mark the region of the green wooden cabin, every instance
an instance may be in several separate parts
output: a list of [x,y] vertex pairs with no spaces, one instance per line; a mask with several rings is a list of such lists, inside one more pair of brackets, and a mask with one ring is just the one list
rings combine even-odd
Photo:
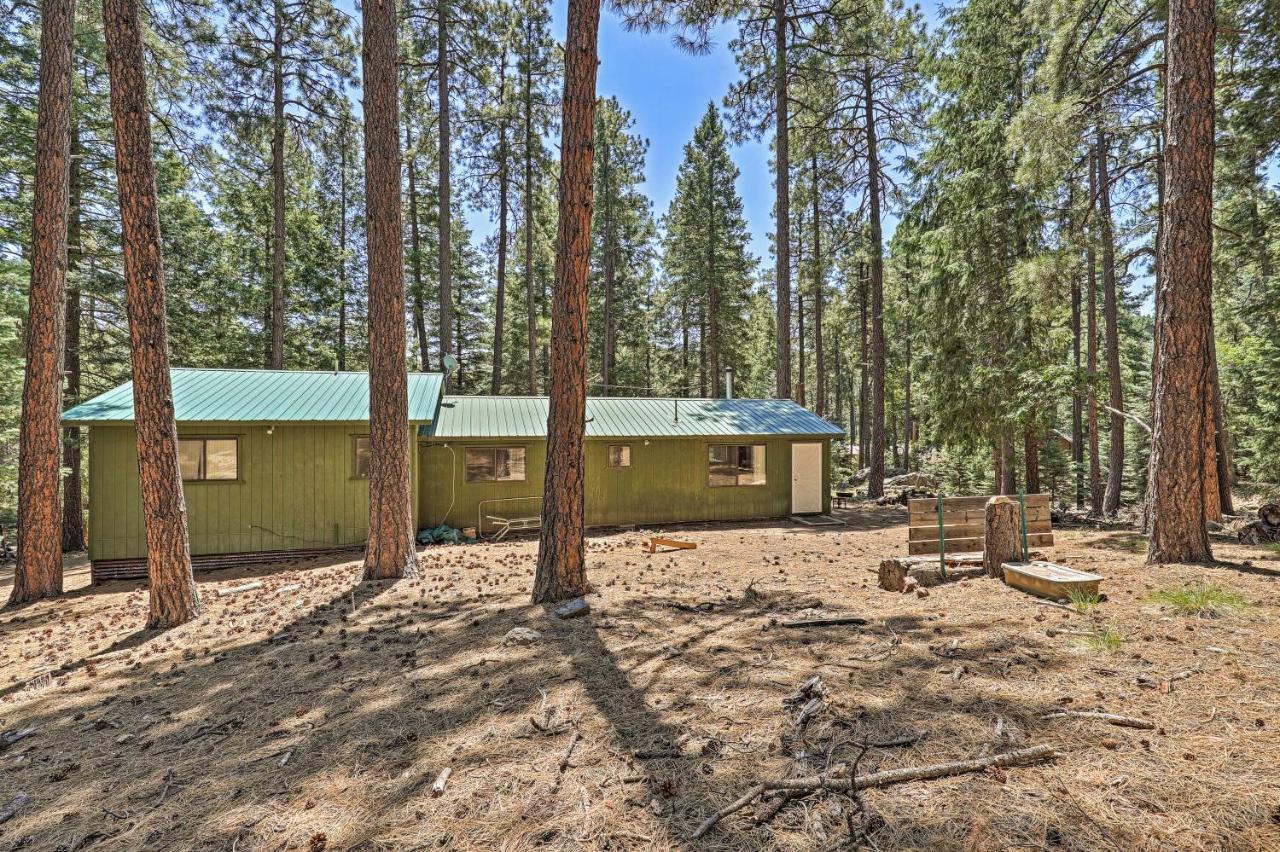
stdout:
[[[358,546],[366,539],[368,506],[368,381],[365,373],[200,369],[173,369],[173,393],[193,561],[203,567]],[[750,519],[829,511],[830,446],[838,428],[787,400],[611,398],[588,399],[585,483],[588,526],[648,525],[697,521]],[[544,474],[547,397],[443,397],[440,374],[409,374],[414,517],[419,527],[475,528],[487,537],[509,529],[530,528],[539,514]],[[88,427],[89,553],[95,580],[145,575],[145,550],[130,383],[66,411],[63,424]]]

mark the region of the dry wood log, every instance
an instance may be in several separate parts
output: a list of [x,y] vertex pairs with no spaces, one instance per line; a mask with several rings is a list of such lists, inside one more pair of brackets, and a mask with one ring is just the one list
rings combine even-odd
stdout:
[[1003,576],[1002,566],[1004,562],[1021,561],[1022,553],[1019,520],[1019,506],[1011,498],[1004,496],[991,497],[986,506],[984,523],[985,537],[983,563],[986,574],[990,577],[999,578]]
[[1156,725],[1152,722],[1139,718],[1104,712],[1063,710],[1043,715],[1042,719],[1080,718],[1096,720],[1119,726],[1148,730],[1155,729]]
[[1247,544],[1262,544],[1280,542],[1280,504],[1269,503],[1261,506],[1258,511],[1258,519],[1241,527],[1237,533],[1237,538],[1239,542]]
[[820,790],[851,792],[920,780],[929,780],[976,772],[995,767],[1022,766],[1056,758],[1060,755],[1055,746],[1041,745],[985,757],[939,764],[893,769],[853,778],[825,776],[773,780],[757,783],[739,798],[704,821],[692,835],[690,839],[700,839],[722,819],[743,809],[764,792],[771,790],[786,790],[810,792]]
[[866,618],[848,616],[850,617],[843,617],[822,618],[784,622],[778,625],[785,628],[801,628],[848,625],[865,625],[869,623]]
[[452,767],[447,766],[440,771],[433,784],[431,792],[432,797],[438,798],[444,794],[447,784],[452,772]]
[[250,582],[236,586],[219,588],[216,594],[220,597],[225,597],[235,595],[244,592],[262,588],[264,584],[262,581],[252,581]]
[[36,732],[37,728],[33,726],[7,732],[0,733],[0,752],[6,750],[13,745],[22,740],[32,735]]

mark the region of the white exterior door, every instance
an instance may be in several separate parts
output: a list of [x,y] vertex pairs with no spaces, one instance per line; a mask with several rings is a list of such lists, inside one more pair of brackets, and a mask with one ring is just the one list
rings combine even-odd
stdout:
[[823,506],[822,484],[823,480],[822,443],[793,443],[791,472],[792,480],[791,510],[793,514],[810,514],[821,513]]

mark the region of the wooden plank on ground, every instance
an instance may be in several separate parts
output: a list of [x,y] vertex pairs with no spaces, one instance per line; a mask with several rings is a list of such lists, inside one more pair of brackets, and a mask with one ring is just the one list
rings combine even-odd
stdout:
[[652,537],[647,540],[647,549],[649,553],[655,553],[657,547],[665,547],[683,550],[686,549],[697,549],[697,543],[661,537]]
[[[957,511],[975,509],[984,509],[992,495],[979,495],[966,497],[943,497],[943,504],[944,511]],[[908,501],[908,508],[910,512],[921,513],[933,510],[936,516],[937,498],[915,498]],[[1030,494],[1025,497],[1027,509],[1035,507],[1050,507],[1050,494]],[[1017,500],[1017,495],[1012,495],[1013,499]]]

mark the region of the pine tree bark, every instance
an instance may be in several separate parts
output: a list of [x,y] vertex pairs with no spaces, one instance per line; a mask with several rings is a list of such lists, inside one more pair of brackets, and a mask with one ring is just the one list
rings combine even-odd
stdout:
[[711,366],[711,378],[712,396],[719,397],[722,392],[721,372],[720,317],[720,283],[716,260],[719,246],[717,242],[715,198],[716,182],[715,164],[713,159],[708,165],[707,199],[708,245],[706,292],[708,320],[708,355]]
[[[1077,509],[1084,509],[1084,453],[1083,402],[1078,383],[1081,377],[1082,357],[1082,315],[1082,289],[1079,274],[1072,276],[1071,291],[1071,318],[1072,340],[1071,355],[1076,384],[1072,396],[1071,416],[1072,420],[1072,444],[1073,476],[1075,491],[1075,504]],[[1075,183],[1071,187],[1070,209],[1074,211],[1075,195]],[[1075,233],[1074,214],[1069,221],[1069,230],[1073,237]]]
[[868,496],[872,498],[882,497],[884,492],[885,346],[883,319],[883,250],[880,215],[880,167],[878,158],[872,73],[869,66],[864,70],[865,130],[867,149],[870,257],[871,371],[871,403],[870,470],[868,478]]
[[820,189],[816,149],[811,156],[811,163],[813,190],[812,214],[813,218],[813,255],[814,271],[813,296],[815,367],[815,412],[822,417],[827,415],[826,369],[823,336],[824,280],[825,273],[823,265],[821,243]]
[[1087,414],[1089,463],[1089,484],[1091,513],[1102,516],[1104,495],[1101,478],[1097,392],[1098,336],[1096,252],[1095,248],[1097,222],[1096,163],[1096,151],[1089,156],[1088,190],[1091,201],[1091,211],[1094,215],[1093,222],[1090,226],[1090,238],[1086,251],[1086,259],[1088,290],[1087,303]]
[[[799,405],[806,406],[807,366],[804,299],[802,291],[798,291],[796,311],[798,330],[798,380],[795,387],[795,397]],[[803,221],[798,224],[798,230],[802,229]],[[799,260],[800,252],[796,252]]]
[[614,192],[611,169],[611,130],[606,128],[601,140],[601,163],[602,185],[604,192],[604,247],[603,268],[604,288],[602,358],[601,364],[603,388],[603,395],[612,395],[613,370],[616,324],[614,315],[616,308],[616,229],[614,205]]
[[[437,77],[439,100],[439,207],[438,220],[440,324],[441,369],[443,370],[443,357],[447,354],[456,355],[453,338],[454,306],[452,286],[451,215],[451,131],[448,3],[443,0],[437,0]],[[445,389],[451,388],[451,376],[445,371]]]
[[534,603],[563,600],[587,593],[584,547],[584,447],[586,390],[587,304],[593,196],[593,140],[597,64],[597,37],[600,14],[599,0],[569,0],[565,58],[565,76],[562,115],[558,229],[551,343],[550,404],[547,428],[547,455],[540,536],[533,595]]
[[1214,441],[1213,452],[1215,464],[1216,484],[1218,492],[1218,503],[1216,517],[1210,518],[1221,523],[1223,514],[1234,514],[1233,498],[1231,490],[1232,485],[1230,440],[1225,417],[1216,349],[1216,341],[1210,336],[1210,377],[1212,385],[1213,403],[1213,427]]
[[1104,318],[1106,330],[1106,358],[1108,374],[1110,421],[1108,475],[1103,502],[1103,513],[1112,516],[1119,510],[1124,473],[1125,449],[1125,428],[1124,405],[1118,323],[1118,298],[1115,271],[1115,241],[1110,197],[1109,144],[1105,134],[1099,131],[1096,147],[1097,151],[1099,222],[1101,230],[1102,267],[1104,296]]
[[1024,430],[1024,485],[1027,493],[1040,493],[1041,488],[1039,462],[1039,439],[1035,429],[1029,427]]
[[[73,119],[71,130],[69,217],[67,234],[68,248],[68,271],[65,319],[64,372],[65,377],[64,404],[67,409],[80,402],[81,386],[81,320],[82,301],[78,282],[74,274],[78,269],[83,255],[81,203],[83,176],[78,128]],[[62,549],[64,553],[86,550],[83,500],[81,434],[79,427],[69,427],[64,430],[64,451],[63,466],[67,471],[63,481]]]
[[368,538],[363,576],[366,581],[417,576],[411,509],[407,375],[406,371],[401,200],[401,166],[397,85],[398,33],[396,0],[366,0],[362,3],[366,206],[368,256],[369,418],[370,445]]
[[[537,352],[538,346],[537,323],[537,306],[533,266],[534,204],[534,185],[533,152],[536,138],[533,129],[533,101],[532,62],[527,55],[524,64],[524,273],[526,308],[527,360],[527,394],[537,394]],[[526,38],[528,49],[532,52],[532,36],[526,23]]]
[[168,628],[198,617],[202,604],[193,578],[188,543],[186,510],[177,452],[177,435],[169,368],[161,235],[158,216],[147,86],[137,0],[103,0],[103,18],[114,130],[128,321],[133,377],[133,404],[150,592],[149,628]]
[[61,507],[59,491],[61,430],[60,426],[65,317],[69,191],[71,148],[71,97],[75,0],[47,0],[42,4],[35,177],[32,222],[31,272],[26,333],[22,415],[19,430],[18,509],[19,525],[17,559],[11,605],[59,595],[63,589]]
[[499,68],[499,102],[498,176],[499,216],[497,242],[495,313],[491,386],[491,394],[498,395],[501,390],[504,350],[506,285],[506,266],[508,243],[509,189],[509,157],[506,119],[507,89],[507,53],[504,47]]
[[339,239],[339,252],[338,275],[339,282],[338,319],[337,364],[340,371],[346,371],[347,339],[347,237],[348,191],[347,181],[348,171],[348,128],[347,119],[344,115],[341,128],[340,143]]
[[269,369],[283,369],[283,345],[285,321],[285,283],[286,239],[285,211],[286,197],[284,160],[285,128],[284,58],[283,53],[285,34],[285,12],[282,0],[275,0],[273,10],[273,37],[272,72],[273,98],[271,154],[272,158],[273,212],[271,327]]
[[1003,578],[1002,566],[1005,562],[1020,561],[1022,557],[1019,524],[1019,505],[1007,496],[997,496],[991,498],[986,505],[984,515],[984,538],[983,563],[986,574],[990,577]]
[[865,262],[859,262],[859,305],[860,327],[860,354],[859,363],[860,385],[858,399],[858,464],[860,469],[867,469],[870,450],[869,437],[870,409],[869,337],[868,314],[869,284]]
[[774,72],[774,104],[776,127],[775,152],[775,177],[776,199],[775,203],[776,305],[777,316],[776,337],[776,397],[780,399],[792,398],[791,333],[790,240],[789,124],[787,16],[787,0],[773,0],[775,65]]
[[430,370],[430,346],[426,323],[424,291],[425,285],[423,276],[416,171],[416,159],[412,134],[412,89],[406,86],[405,148],[407,159],[407,189],[410,224],[410,240],[412,283],[412,318],[419,356],[419,371],[426,372]]
[[1213,192],[1215,91],[1214,44],[1215,28],[1213,3],[1202,0],[1172,0],[1168,8],[1165,194],[1165,226],[1158,261],[1162,269],[1155,337],[1160,355],[1148,483],[1151,524],[1147,564],[1206,562],[1212,558],[1205,521],[1205,437],[1211,427],[1210,372],[1212,332],[1212,196]]
[[911,320],[912,316],[910,271],[904,275],[904,294],[906,305],[904,313],[904,391],[903,455],[904,465],[908,471],[914,471],[914,466],[911,451],[911,443],[913,430],[912,399],[912,331]]
[[1013,430],[1011,426],[1006,426],[1001,429],[999,441],[1000,469],[1001,473],[1000,482],[1000,494],[1010,495],[1017,492],[1017,477]]

